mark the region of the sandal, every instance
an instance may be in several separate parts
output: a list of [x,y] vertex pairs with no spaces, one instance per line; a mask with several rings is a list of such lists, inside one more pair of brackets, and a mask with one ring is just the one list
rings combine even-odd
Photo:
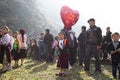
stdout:
[[62,73],[62,77],[65,77],[66,75],[66,73]]
[[60,74],[56,74],[56,76],[62,76],[62,73],[58,73]]
[[18,64],[16,65],[14,65],[13,68],[18,68]]
[[23,66],[23,64],[20,65]]
[[7,68],[6,70],[2,70],[1,73],[6,73],[7,72]]

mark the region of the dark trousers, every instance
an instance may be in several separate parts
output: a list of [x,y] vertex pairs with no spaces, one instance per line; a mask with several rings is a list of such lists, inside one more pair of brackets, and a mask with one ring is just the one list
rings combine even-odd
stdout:
[[40,58],[41,60],[45,60],[46,59],[45,46],[40,46]]
[[83,48],[79,48],[79,55],[78,53],[79,59],[79,65],[82,65],[84,63],[85,59],[85,50],[87,49]]
[[75,49],[74,47],[69,49],[70,53],[69,57],[70,65],[74,65],[74,64],[76,61],[76,57],[77,49]]
[[95,59],[95,71],[101,71],[100,59],[99,54],[99,50],[96,49],[98,48],[94,45],[88,45],[86,49],[85,60],[85,70],[88,71],[89,71],[90,67],[90,61],[92,55]]
[[46,62],[53,62],[53,59],[54,53],[52,53],[52,50],[50,45],[46,45]]
[[120,78],[120,63],[117,64],[113,63],[112,64],[112,74],[114,78],[117,78],[117,69],[119,74],[118,73],[119,80]]
[[103,50],[103,60],[106,60],[108,56],[108,55],[107,51]]
[[11,62],[12,57],[9,49],[7,46],[2,45],[1,48],[0,59],[0,63],[4,64],[3,63],[4,59],[4,55],[6,55],[6,60],[8,63],[12,63]]

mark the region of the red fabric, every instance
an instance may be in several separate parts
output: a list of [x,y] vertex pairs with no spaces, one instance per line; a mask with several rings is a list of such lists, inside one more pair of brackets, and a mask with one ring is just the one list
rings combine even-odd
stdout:
[[73,10],[67,6],[63,6],[61,9],[61,17],[63,22],[66,29],[69,29],[71,27],[78,21],[79,17],[79,12],[75,10]]
[[64,53],[60,53],[59,55],[58,64],[57,62],[57,67],[62,68],[68,68],[69,55],[70,54]]

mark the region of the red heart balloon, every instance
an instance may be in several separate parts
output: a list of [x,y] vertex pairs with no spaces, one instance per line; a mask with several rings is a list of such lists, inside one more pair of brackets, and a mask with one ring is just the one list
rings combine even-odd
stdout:
[[69,29],[71,27],[78,21],[79,17],[79,12],[75,10],[73,10],[67,6],[63,6],[61,9],[61,17],[63,22],[66,29]]

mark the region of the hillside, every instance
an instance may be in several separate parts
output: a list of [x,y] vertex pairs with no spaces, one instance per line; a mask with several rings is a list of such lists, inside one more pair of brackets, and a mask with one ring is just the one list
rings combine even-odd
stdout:
[[26,30],[26,31],[28,34],[33,36],[33,35],[35,36],[40,34],[40,32],[44,32],[45,29],[48,28],[52,30],[51,32],[56,33],[58,32],[55,30],[53,25],[49,24],[49,22],[45,17],[36,7],[37,7],[35,2],[33,1],[35,0],[0,0],[0,26],[5,24],[6,25],[10,27],[11,29],[15,31],[21,29],[21,28]]

